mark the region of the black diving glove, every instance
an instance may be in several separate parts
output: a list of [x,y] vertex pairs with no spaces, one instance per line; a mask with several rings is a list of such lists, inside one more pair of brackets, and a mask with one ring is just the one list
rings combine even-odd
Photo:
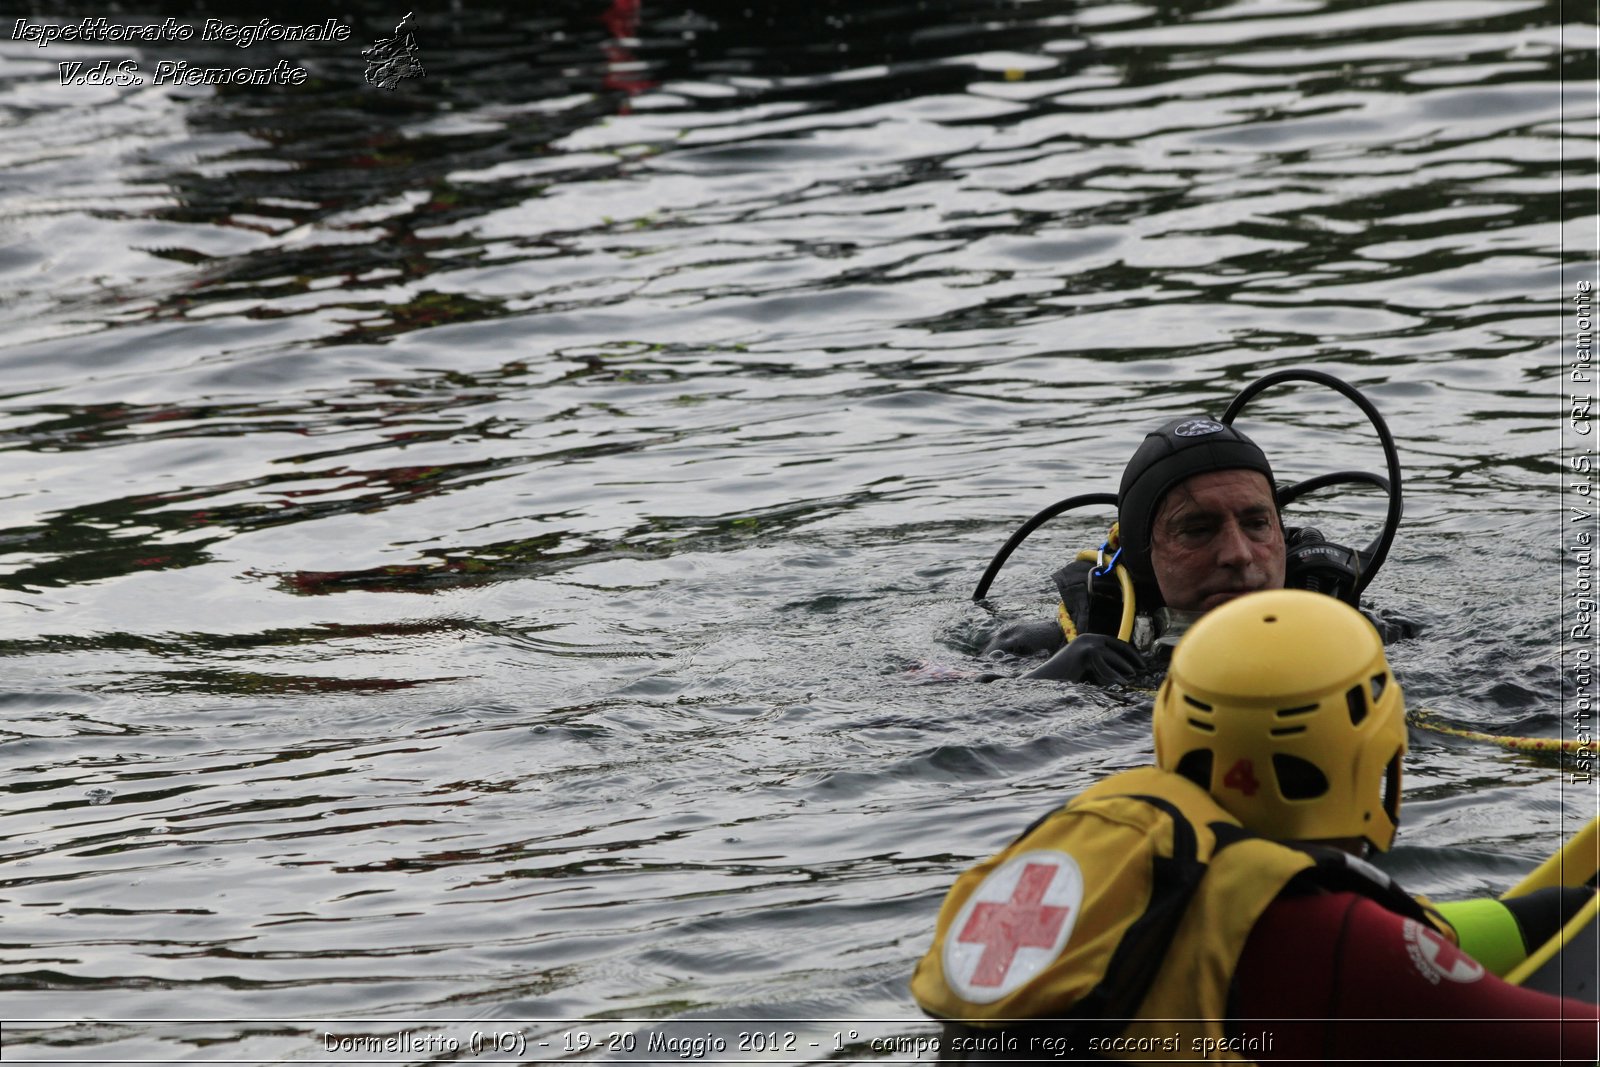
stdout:
[[1132,645],[1107,634],[1081,634],[1039,667],[1027,673],[1024,678],[1058,680],[1106,685],[1127,682],[1148,669],[1145,659]]
[[1398,640],[1413,638],[1423,629],[1418,623],[1392,612],[1362,607],[1362,613],[1379,633],[1381,641],[1386,645]]

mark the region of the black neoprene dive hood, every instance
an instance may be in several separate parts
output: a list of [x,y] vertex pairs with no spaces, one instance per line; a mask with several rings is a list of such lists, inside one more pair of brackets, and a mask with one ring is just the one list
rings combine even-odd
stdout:
[[1181,482],[1197,474],[1236,469],[1254,470],[1265,476],[1270,491],[1276,492],[1272,469],[1263,451],[1243,433],[1208,416],[1176,418],[1148,434],[1125,467],[1117,496],[1122,562],[1136,582],[1154,583],[1154,575],[1150,558],[1151,534],[1156,513],[1166,493]]

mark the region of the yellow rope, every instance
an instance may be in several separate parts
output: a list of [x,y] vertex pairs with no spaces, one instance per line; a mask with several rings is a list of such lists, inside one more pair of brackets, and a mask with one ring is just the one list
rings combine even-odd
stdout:
[[[1067,609],[1064,601],[1058,603],[1058,622],[1068,643],[1074,640],[1079,634],[1074,621]],[[1084,549],[1077,552],[1076,560],[1093,562],[1098,560],[1100,555],[1095,549]]]
[[1516,751],[1534,752],[1595,753],[1597,749],[1595,739],[1581,741],[1574,739],[1519,737],[1492,734],[1448,725],[1438,720],[1436,713],[1425,710],[1417,710],[1409,716],[1410,724],[1436,733],[1493,744]]
[[1068,644],[1078,636],[1078,631],[1063,601],[1058,606],[1058,621]]

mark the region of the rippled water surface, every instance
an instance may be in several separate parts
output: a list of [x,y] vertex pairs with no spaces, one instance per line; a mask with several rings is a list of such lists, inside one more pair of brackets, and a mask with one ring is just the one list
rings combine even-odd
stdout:
[[[1035,682],[936,683],[906,669],[923,662],[968,668],[994,618],[1049,612],[1048,571],[1072,550],[1099,542],[1108,516],[1080,511],[1037,534],[1003,572],[988,610],[968,600],[982,565],[1020,520],[1063,495],[1113,489],[1123,460],[1154,422],[1225,402],[1265,371],[1310,365],[1355,382],[1388,417],[1406,466],[1406,525],[1370,597],[1427,625],[1391,652],[1412,703],[1479,731],[1561,735],[1563,318],[1576,278],[1594,275],[1595,31],[1592,8],[1535,0],[1076,4],[1055,0],[663,5],[599,0],[504,13],[417,13],[424,75],[385,93],[364,83],[361,47],[389,34],[402,9],[364,8],[347,44],[0,44],[0,712],[0,978],[8,1018],[8,1058],[318,1059],[328,1033],[394,1033],[405,1019],[522,1035],[527,1060],[624,1055],[561,1043],[615,1031],[733,1034],[731,1019],[779,1021],[801,1044],[743,1056],[793,1062],[873,1056],[867,1036],[925,1033],[905,984],[956,872],[1096,776],[1148,758],[1148,697]],[[1388,863],[1414,890],[1446,895],[1502,889],[1594,808],[1556,762],[1415,730],[1405,833]],[[1265,393],[1242,418],[1287,481],[1339,468],[1383,469],[1361,413],[1328,391],[1294,386]],[[303,67],[299,87],[62,85],[61,61]],[[1310,497],[1296,516],[1347,540],[1370,538],[1384,511],[1375,492]],[[124,21],[215,14],[152,6]]]

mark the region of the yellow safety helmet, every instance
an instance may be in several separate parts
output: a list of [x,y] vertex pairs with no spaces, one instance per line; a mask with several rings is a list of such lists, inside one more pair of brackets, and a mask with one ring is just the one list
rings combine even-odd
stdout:
[[1394,838],[1400,805],[1400,761],[1407,747],[1403,694],[1390,673],[1379,634],[1357,610],[1331,597],[1301,589],[1256,592],[1225,603],[1200,618],[1178,644],[1155,704],[1153,724],[1157,766],[1193,779],[1251,831],[1280,840],[1363,838],[1378,850],[1388,850]]

